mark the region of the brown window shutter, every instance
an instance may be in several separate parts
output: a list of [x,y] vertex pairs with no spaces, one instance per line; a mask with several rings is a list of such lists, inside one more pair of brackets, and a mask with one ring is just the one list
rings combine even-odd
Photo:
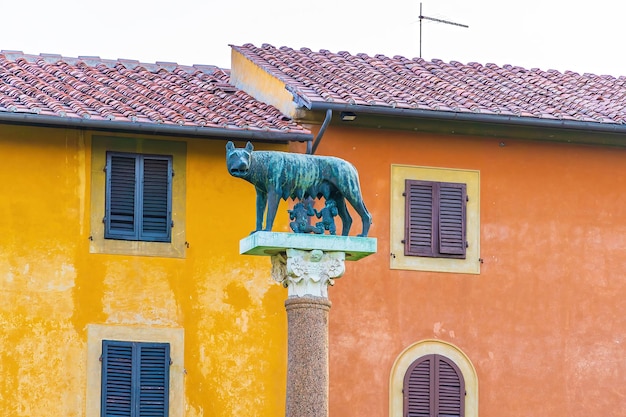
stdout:
[[447,358],[440,355],[436,355],[436,374],[435,378],[436,382],[436,406],[437,412],[436,416],[457,417],[463,417],[464,413],[465,393],[464,380],[460,371],[456,364]]
[[405,375],[403,391],[404,407],[404,417],[430,417],[434,411],[434,392],[432,382],[434,375],[434,355],[428,355],[417,360],[410,366]]
[[459,183],[439,183],[439,193],[438,197],[439,207],[439,253],[443,255],[456,255],[465,257],[466,249],[466,233],[465,229],[466,219],[466,185]]
[[405,180],[405,256],[434,256],[434,247],[435,239],[433,227],[436,216],[434,201],[435,197],[434,188],[434,183],[426,181],[412,180]]
[[456,364],[446,357],[436,354],[430,354],[417,359],[408,369],[404,377],[403,398],[404,402],[403,417],[464,417],[465,389],[464,380],[460,371]]
[[405,184],[405,256],[439,257],[464,259],[466,255],[466,203],[467,199],[466,184],[415,180],[406,179]]

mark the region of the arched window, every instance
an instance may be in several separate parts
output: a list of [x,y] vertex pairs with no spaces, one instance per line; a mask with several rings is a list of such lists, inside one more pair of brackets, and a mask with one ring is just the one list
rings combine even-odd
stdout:
[[419,358],[412,363],[405,374],[403,388],[403,416],[408,417],[464,417],[464,408],[465,386],[462,374],[456,364],[444,356],[436,354],[430,354]]
[[457,347],[450,343],[440,340],[421,340],[407,347],[397,358],[391,370],[389,390],[389,417],[478,417],[478,380],[476,372],[469,358]]

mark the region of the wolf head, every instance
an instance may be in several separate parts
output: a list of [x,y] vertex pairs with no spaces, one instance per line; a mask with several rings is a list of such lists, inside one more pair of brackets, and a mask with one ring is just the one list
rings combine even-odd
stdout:
[[233,176],[239,178],[245,178],[249,173],[253,148],[252,143],[248,142],[245,148],[236,148],[233,142],[229,141],[226,146],[226,162],[229,173]]

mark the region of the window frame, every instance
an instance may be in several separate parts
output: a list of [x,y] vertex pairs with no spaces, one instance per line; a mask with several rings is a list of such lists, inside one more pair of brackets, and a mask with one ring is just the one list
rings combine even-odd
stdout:
[[456,365],[464,381],[464,417],[478,417],[479,386],[477,373],[468,356],[458,347],[446,341],[434,339],[426,339],[414,343],[406,348],[396,358],[390,372],[389,395],[389,417],[404,417],[404,379],[408,370],[415,361],[422,357],[433,354],[441,355]]
[[[480,256],[480,171],[466,169],[444,168],[393,164],[391,168],[390,247],[390,269],[473,274],[480,274],[481,265]],[[429,181],[443,183],[458,183],[466,185],[466,194],[468,198],[465,210],[465,230],[466,240],[468,244],[465,250],[465,258],[459,257],[436,257],[405,255],[405,232],[406,199],[405,194],[406,180],[412,180]]]
[[[157,138],[150,139],[128,136],[111,136],[89,135],[87,142],[91,152],[89,168],[90,182],[90,204],[86,206],[90,213],[89,246],[90,253],[127,255],[136,256],[150,256],[174,258],[185,258],[187,253],[186,222],[186,186],[187,142],[183,140],[169,140]],[[170,242],[114,239],[105,238],[106,201],[105,200],[107,177],[105,170],[107,161],[107,152],[113,152],[165,156],[172,156],[172,169],[175,174],[171,178],[171,215]]]
[[186,373],[184,361],[185,344],[184,339],[184,329],[173,327],[146,327],[96,324],[89,324],[86,326],[87,334],[86,393],[86,408],[85,417],[101,417],[101,401],[102,365],[101,361],[103,340],[114,340],[153,343],[168,343],[170,347],[169,355],[171,359],[171,364],[169,368],[169,417],[183,417],[185,413],[184,398],[184,377]]
[[169,370],[171,363],[169,343],[123,341],[104,339],[102,343],[101,416],[118,415],[117,411],[129,412],[131,417],[142,417],[144,408],[150,408],[149,415],[154,416],[169,417]]
[[[105,227],[104,238],[121,240],[171,242],[172,216],[172,199],[173,155],[144,154],[112,151],[106,151],[106,163],[105,214],[104,221]],[[146,186],[146,161],[166,161],[167,165],[165,173],[167,184],[164,220],[164,231],[160,233],[147,230],[144,226],[144,220],[146,216],[146,203],[147,199]],[[134,181],[132,195],[129,195],[130,187],[125,184],[117,185],[120,181],[114,181],[114,177],[120,177],[113,172],[114,167],[113,158],[134,159]],[[124,199],[133,199],[132,230],[121,226],[115,226],[116,220],[122,216],[112,214],[114,207],[128,206],[128,202],[124,203]],[[126,221],[117,221],[117,224],[122,225]],[[118,200],[114,201],[114,196],[119,196]]]

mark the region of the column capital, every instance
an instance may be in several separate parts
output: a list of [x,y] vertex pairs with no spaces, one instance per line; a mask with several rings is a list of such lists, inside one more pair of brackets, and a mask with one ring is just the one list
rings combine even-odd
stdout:
[[271,257],[272,265],[272,277],[288,289],[288,296],[302,297],[307,295],[328,298],[327,286],[334,284],[334,280],[342,276],[345,271],[345,252],[327,252],[317,249],[311,250],[287,249],[285,253],[278,254]]

